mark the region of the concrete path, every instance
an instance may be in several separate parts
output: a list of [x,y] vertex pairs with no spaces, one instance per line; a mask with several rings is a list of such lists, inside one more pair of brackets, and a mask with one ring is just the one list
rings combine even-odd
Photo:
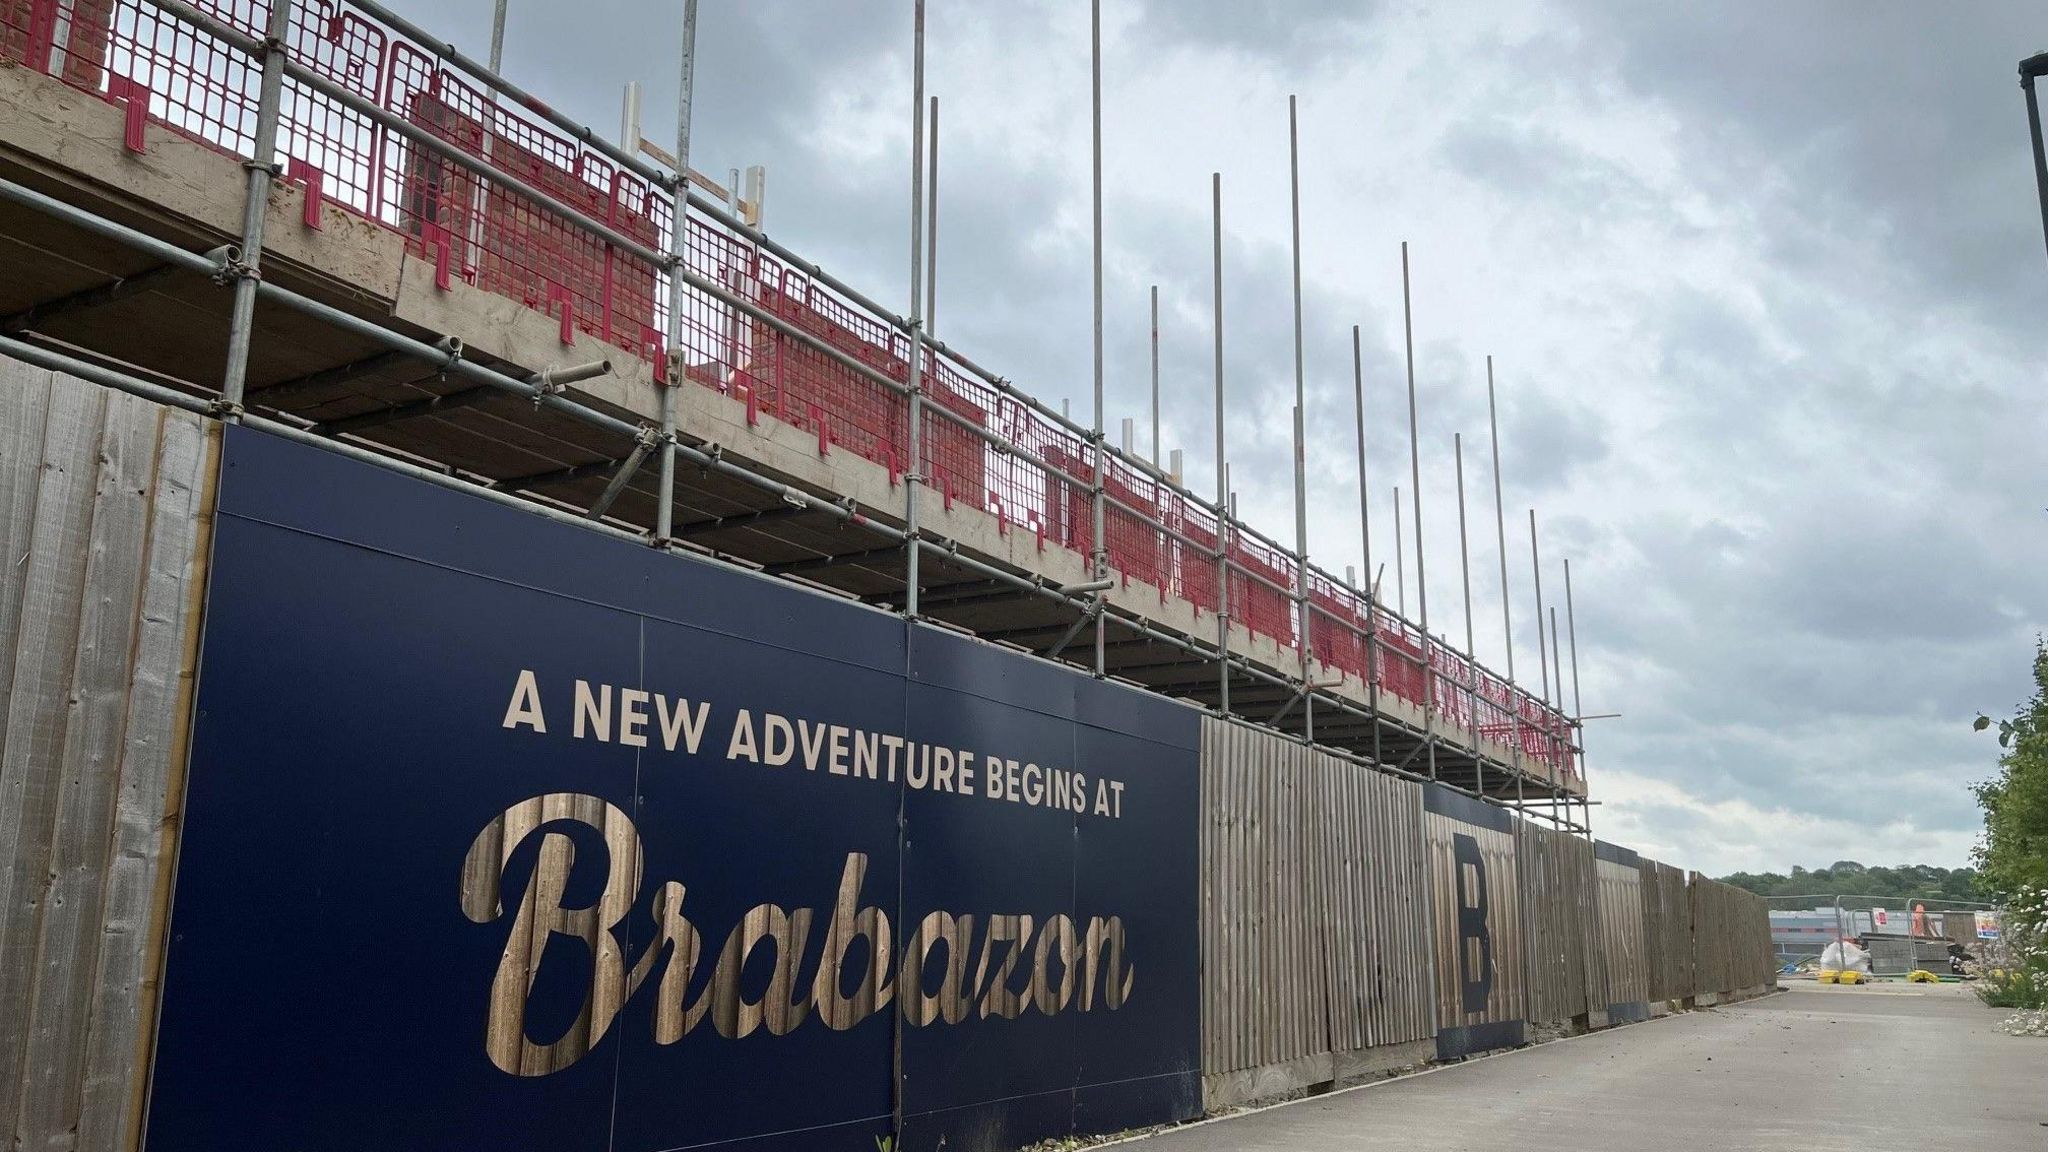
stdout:
[[2048,1150],[2048,1040],[2004,1036],[1992,1028],[2006,1014],[1982,1007],[1963,987],[1892,985],[1840,988],[1801,984],[1760,1000],[1645,1023],[1448,1067],[1434,1072],[1163,1133],[1134,1142],[1133,1152],[1378,1149],[1540,1152],[1690,1152],[1695,1149],[1835,1152]]

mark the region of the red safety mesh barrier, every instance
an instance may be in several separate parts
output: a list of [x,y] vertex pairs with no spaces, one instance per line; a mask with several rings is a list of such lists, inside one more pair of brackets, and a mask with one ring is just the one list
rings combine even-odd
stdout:
[[1469,729],[1473,710],[1470,694],[1472,684],[1470,664],[1463,656],[1440,641],[1432,639],[1430,643],[1430,671],[1434,679],[1435,701],[1438,713],[1459,727]]
[[1504,680],[1481,668],[1479,672],[1474,724],[1476,733],[1485,739],[1512,746],[1516,737],[1513,708],[1515,694]]
[[639,178],[620,172],[600,155],[501,108],[479,89],[440,68],[427,53],[400,41],[392,49],[389,101],[410,122],[457,149],[516,177],[548,199],[539,201],[459,164],[414,141],[405,141],[386,162],[386,180],[400,226],[422,254],[439,260],[450,245],[460,273],[482,289],[513,297],[560,320],[565,339],[576,330],[628,348],[641,348],[655,328],[659,268],[587,231],[554,206],[568,207],[654,250],[662,246],[666,220],[654,218],[655,199]]
[[[1105,546],[1110,564],[1127,582],[1137,579],[1159,590],[1162,600],[1170,590],[1172,564],[1166,533],[1160,529],[1163,496],[1168,486],[1120,458],[1105,455],[1105,487],[1109,496],[1123,504],[1105,502]],[[1135,515],[1126,509],[1136,509],[1143,515]]]
[[967,380],[942,362],[935,362],[928,350],[922,371],[927,409],[920,445],[929,484],[940,494],[947,508],[957,504],[984,511],[994,511],[988,480],[988,443],[971,428],[985,428],[988,414],[975,397]]
[[1173,592],[1197,609],[1197,613],[1218,613],[1217,519],[1214,514],[1170,488],[1163,500],[1162,521],[1186,539],[1168,537]]
[[1321,661],[1363,681],[1370,680],[1369,650],[1366,640],[1368,627],[1366,605],[1363,597],[1313,570],[1310,574],[1310,596],[1313,609],[1310,614],[1310,636],[1312,649]]
[[1382,613],[1377,615],[1376,657],[1379,665],[1377,671],[1382,689],[1421,707],[1428,703],[1427,680],[1425,673],[1425,647],[1419,633],[1397,617]]
[[1238,535],[1232,538],[1228,551],[1233,568],[1230,574],[1231,617],[1253,632],[1266,635],[1286,646],[1295,645],[1295,614],[1292,590],[1295,578],[1293,557],[1263,542]]
[[[669,312],[666,269],[618,247],[568,215],[570,209],[655,252],[666,252],[675,221],[672,198],[576,139],[442,67],[432,47],[407,43],[337,0],[299,0],[285,45],[294,60],[328,81],[532,188],[534,197],[472,170],[290,79],[284,88],[276,163],[320,198],[401,232],[447,283],[457,277],[557,318],[565,338],[579,331],[656,361],[661,373],[671,352],[689,380],[746,401],[752,419],[773,419],[816,435],[821,453],[844,449],[900,474],[908,470],[907,399],[899,392],[702,290],[682,292],[677,349],[665,349]],[[261,71],[251,59],[141,0],[0,0],[0,57],[137,110],[128,127],[128,146],[141,148],[144,117],[226,153],[247,157],[253,146]],[[986,510],[1048,545],[1088,555],[1093,545],[1091,443],[1017,398],[926,352],[922,472],[945,503]],[[1566,777],[1576,773],[1573,727],[1563,715],[1386,612],[1369,612],[1363,595],[1311,571],[1308,640],[1321,660],[1419,705],[1433,705],[1490,739],[1513,742]],[[689,218],[682,239],[683,265],[694,275],[891,380],[907,383],[909,341],[890,318],[867,312],[710,220]],[[1103,487],[1127,508],[1105,506],[1104,545],[1115,571],[1211,613],[1219,610],[1216,514],[1111,452]],[[1244,627],[1290,646],[1302,641],[1293,595],[1296,561],[1286,551],[1231,531],[1230,615]],[[268,28],[270,0],[192,0],[197,10],[255,38]],[[990,446],[976,428],[1019,450]]]

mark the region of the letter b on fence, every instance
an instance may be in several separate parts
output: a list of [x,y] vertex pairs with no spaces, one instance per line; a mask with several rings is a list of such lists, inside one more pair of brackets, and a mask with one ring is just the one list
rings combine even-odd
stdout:
[[1458,900],[1458,961],[1461,990],[1461,1009],[1465,1014],[1483,1013],[1489,999],[1493,981],[1492,951],[1488,922],[1488,902],[1485,861],[1475,837],[1455,833],[1452,838]]

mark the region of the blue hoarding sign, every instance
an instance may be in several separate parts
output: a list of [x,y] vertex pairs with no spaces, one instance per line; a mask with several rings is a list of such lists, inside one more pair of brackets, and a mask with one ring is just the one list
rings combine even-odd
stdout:
[[228,428],[185,814],[147,1132],[149,1149],[577,1149],[991,1147],[1185,1117],[1199,1110],[1196,875],[1197,713],[1183,706],[789,586],[647,550],[256,432]]

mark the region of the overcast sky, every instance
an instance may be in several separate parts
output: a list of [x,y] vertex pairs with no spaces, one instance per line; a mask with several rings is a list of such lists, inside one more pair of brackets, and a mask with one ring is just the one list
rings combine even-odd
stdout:
[[[1669,861],[1714,872],[1860,861],[1965,864],[1979,821],[1966,786],[1991,772],[1996,742],[1968,730],[1976,712],[2007,713],[2026,695],[2030,648],[2048,613],[2048,423],[2040,397],[2048,358],[2048,272],[2015,63],[2048,43],[2048,10],[2033,0],[1942,7],[1908,2],[1676,5],[1510,1],[1487,6],[1210,0],[1104,0],[1105,268],[1110,423],[1147,414],[1147,286],[1161,285],[1166,446],[1187,448],[1190,484],[1212,491],[1209,174],[1223,175],[1230,449],[1242,512],[1277,536],[1291,535],[1287,96],[1299,95],[1312,558],[1336,572],[1359,562],[1349,326],[1364,327],[1375,564],[1393,558],[1392,485],[1408,486],[1398,246],[1411,245],[1431,627],[1462,643],[1452,436],[1466,434],[1479,654],[1498,668],[1504,652],[1486,444],[1484,357],[1496,358],[1518,673],[1537,663],[1526,509],[1542,521],[1545,599],[1560,600],[1563,558],[1572,558],[1584,710],[1623,718],[1588,722],[1596,832]],[[1088,5],[1080,0],[930,0],[928,90],[943,101],[938,334],[1001,374],[1085,417],[1090,391]],[[692,160],[701,171],[766,165],[768,231],[899,310],[907,305],[911,0],[706,0],[700,30]],[[513,0],[505,70],[527,88],[611,135],[622,83],[645,83],[645,134],[672,143],[679,0]],[[488,47],[489,0],[412,0],[401,7],[481,58]]]

